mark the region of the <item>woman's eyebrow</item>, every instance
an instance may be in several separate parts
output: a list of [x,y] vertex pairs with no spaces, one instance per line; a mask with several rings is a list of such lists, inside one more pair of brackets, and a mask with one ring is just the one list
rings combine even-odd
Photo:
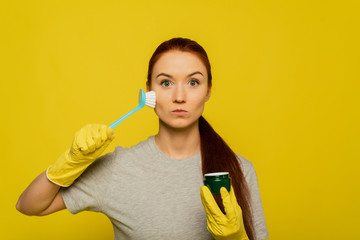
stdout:
[[198,74],[202,75],[202,76],[204,75],[200,72],[198,71],[193,73],[192,73],[188,75],[188,77]]
[[159,74],[155,77],[158,78],[160,76],[164,76],[170,78],[172,78],[172,76],[168,74],[162,73]]
[[[160,76],[164,76],[170,78],[174,78],[170,75],[165,73],[161,73],[157,75],[156,78],[158,78]],[[202,75],[203,77],[203,74],[201,72],[197,71],[193,73],[192,73],[187,76],[188,77],[198,74]]]

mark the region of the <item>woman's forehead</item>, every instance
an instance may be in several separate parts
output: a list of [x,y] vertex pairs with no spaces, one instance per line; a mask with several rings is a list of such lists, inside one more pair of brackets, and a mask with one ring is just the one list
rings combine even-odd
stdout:
[[201,60],[196,54],[189,52],[179,51],[173,50],[175,51],[170,51],[163,53],[155,64],[153,70],[153,74],[157,74],[163,71],[169,71],[175,73],[179,73],[186,72],[186,73],[198,71],[206,75],[206,67]]

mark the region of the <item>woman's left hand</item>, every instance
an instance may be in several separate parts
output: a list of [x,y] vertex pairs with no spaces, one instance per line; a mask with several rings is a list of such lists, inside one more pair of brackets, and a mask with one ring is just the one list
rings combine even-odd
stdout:
[[208,187],[202,186],[200,190],[201,199],[207,216],[207,229],[213,236],[217,240],[249,240],[245,230],[242,214],[242,210],[238,204],[232,186],[229,193],[223,186],[220,191],[226,215],[224,215],[218,206],[210,191]]

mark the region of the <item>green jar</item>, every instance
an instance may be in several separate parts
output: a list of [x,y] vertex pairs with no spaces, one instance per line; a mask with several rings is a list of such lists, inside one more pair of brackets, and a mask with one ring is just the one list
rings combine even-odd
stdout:
[[228,172],[218,172],[214,173],[208,173],[204,175],[204,185],[208,187],[210,190],[212,194],[220,194],[220,191],[221,187],[225,187],[227,190],[229,192],[231,188],[231,179]]

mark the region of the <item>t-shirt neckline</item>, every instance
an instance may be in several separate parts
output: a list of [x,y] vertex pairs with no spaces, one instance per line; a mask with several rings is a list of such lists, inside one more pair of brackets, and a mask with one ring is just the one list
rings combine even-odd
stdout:
[[191,161],[197,159],[201,157],[201,153],[200,151],[192,156],[191,156],[187,158],[182,159],[178,159],[172,158],[163,153],[156,144],[155,140],[155,136],[153,135],[154,136],[150,136],[148,140],[150,148],[155,152],[161,157],[171,161],[179,161],[177,162]]

